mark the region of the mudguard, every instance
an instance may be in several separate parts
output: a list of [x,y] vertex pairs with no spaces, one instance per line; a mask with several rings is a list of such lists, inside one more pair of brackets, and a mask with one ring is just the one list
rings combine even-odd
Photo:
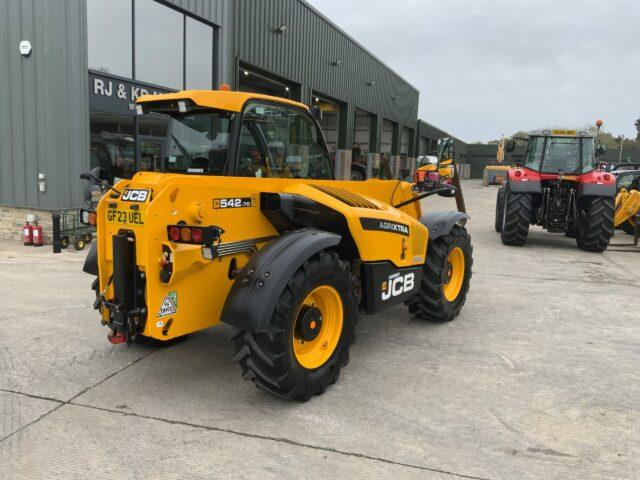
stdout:
[[420,222],[428,228],[429,232],[429,239],[430,241],[450,232],[453,226],[462,220],[466,220],[470,218],[466,213],[454,211],[436,211],[427,213],[421,217]]
[[269,242],[250,260],[237,277],[229,293],[221,314],[221,321],[243,330],[255,333],[267,331],[278,299],[296,270],[309,258],[323,249],[335,246],[341,241],[341,235],[312,228],[307,228],[286,233]]
[[541,174],[533,170],[526,168],[511,168],[508,172],[507,179],[507,183],[509,187],[509,190],[515,193],[542,193]]
[[83,271],[94,276],[98,276],[99,272],[98,267],[98,261],[97,242],[92,242],[90,249],[86,257],[84,262]]

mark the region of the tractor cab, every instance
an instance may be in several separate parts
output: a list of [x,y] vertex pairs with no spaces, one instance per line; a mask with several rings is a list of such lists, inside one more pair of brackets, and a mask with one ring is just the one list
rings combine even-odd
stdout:
[[551,130],[531,133],[523,163],[525,168],[544,175],[546,179],[551,179],[555,176],[577,176],[596,170],[596,164],[594,143],[595,135],[590,132],[578,132],[574,130]]

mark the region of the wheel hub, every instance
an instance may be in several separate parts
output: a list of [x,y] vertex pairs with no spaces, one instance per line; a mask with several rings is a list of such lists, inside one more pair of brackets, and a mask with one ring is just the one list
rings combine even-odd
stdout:
[[298,319],[296,323],[295,330],[296,337],[306,342],[309,342],[315,339],[318,335],[322,326],[322,313],[316,306],[303,305],[300,311]]
[[443,275],[444,273],[444,285],[448,284],[451,280],[453,267],[450,261],[447,261],[445,265]]

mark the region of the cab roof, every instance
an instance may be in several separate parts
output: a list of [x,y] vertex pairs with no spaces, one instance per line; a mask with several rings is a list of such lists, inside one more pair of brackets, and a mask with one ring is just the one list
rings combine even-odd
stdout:
[[146,104],[165,101],[190,100],[198,106],[203,107],[236,112],[240,112],[245,103],[249,100],[262,100],[285,104],[308,110],[308,106],[296,101],[284,98],[254,93],[222,90],[186,90],[173,93],[164,94],[142,95],[135,102],[139,104]]

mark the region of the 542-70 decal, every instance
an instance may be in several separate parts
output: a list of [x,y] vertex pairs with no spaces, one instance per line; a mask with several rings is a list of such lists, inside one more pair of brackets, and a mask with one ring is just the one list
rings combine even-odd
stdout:
[[254,196],[250,197],[241,197],[223,198],[213,199],[213,209],[239,208],[243,208],[252,207],[254,204]]

